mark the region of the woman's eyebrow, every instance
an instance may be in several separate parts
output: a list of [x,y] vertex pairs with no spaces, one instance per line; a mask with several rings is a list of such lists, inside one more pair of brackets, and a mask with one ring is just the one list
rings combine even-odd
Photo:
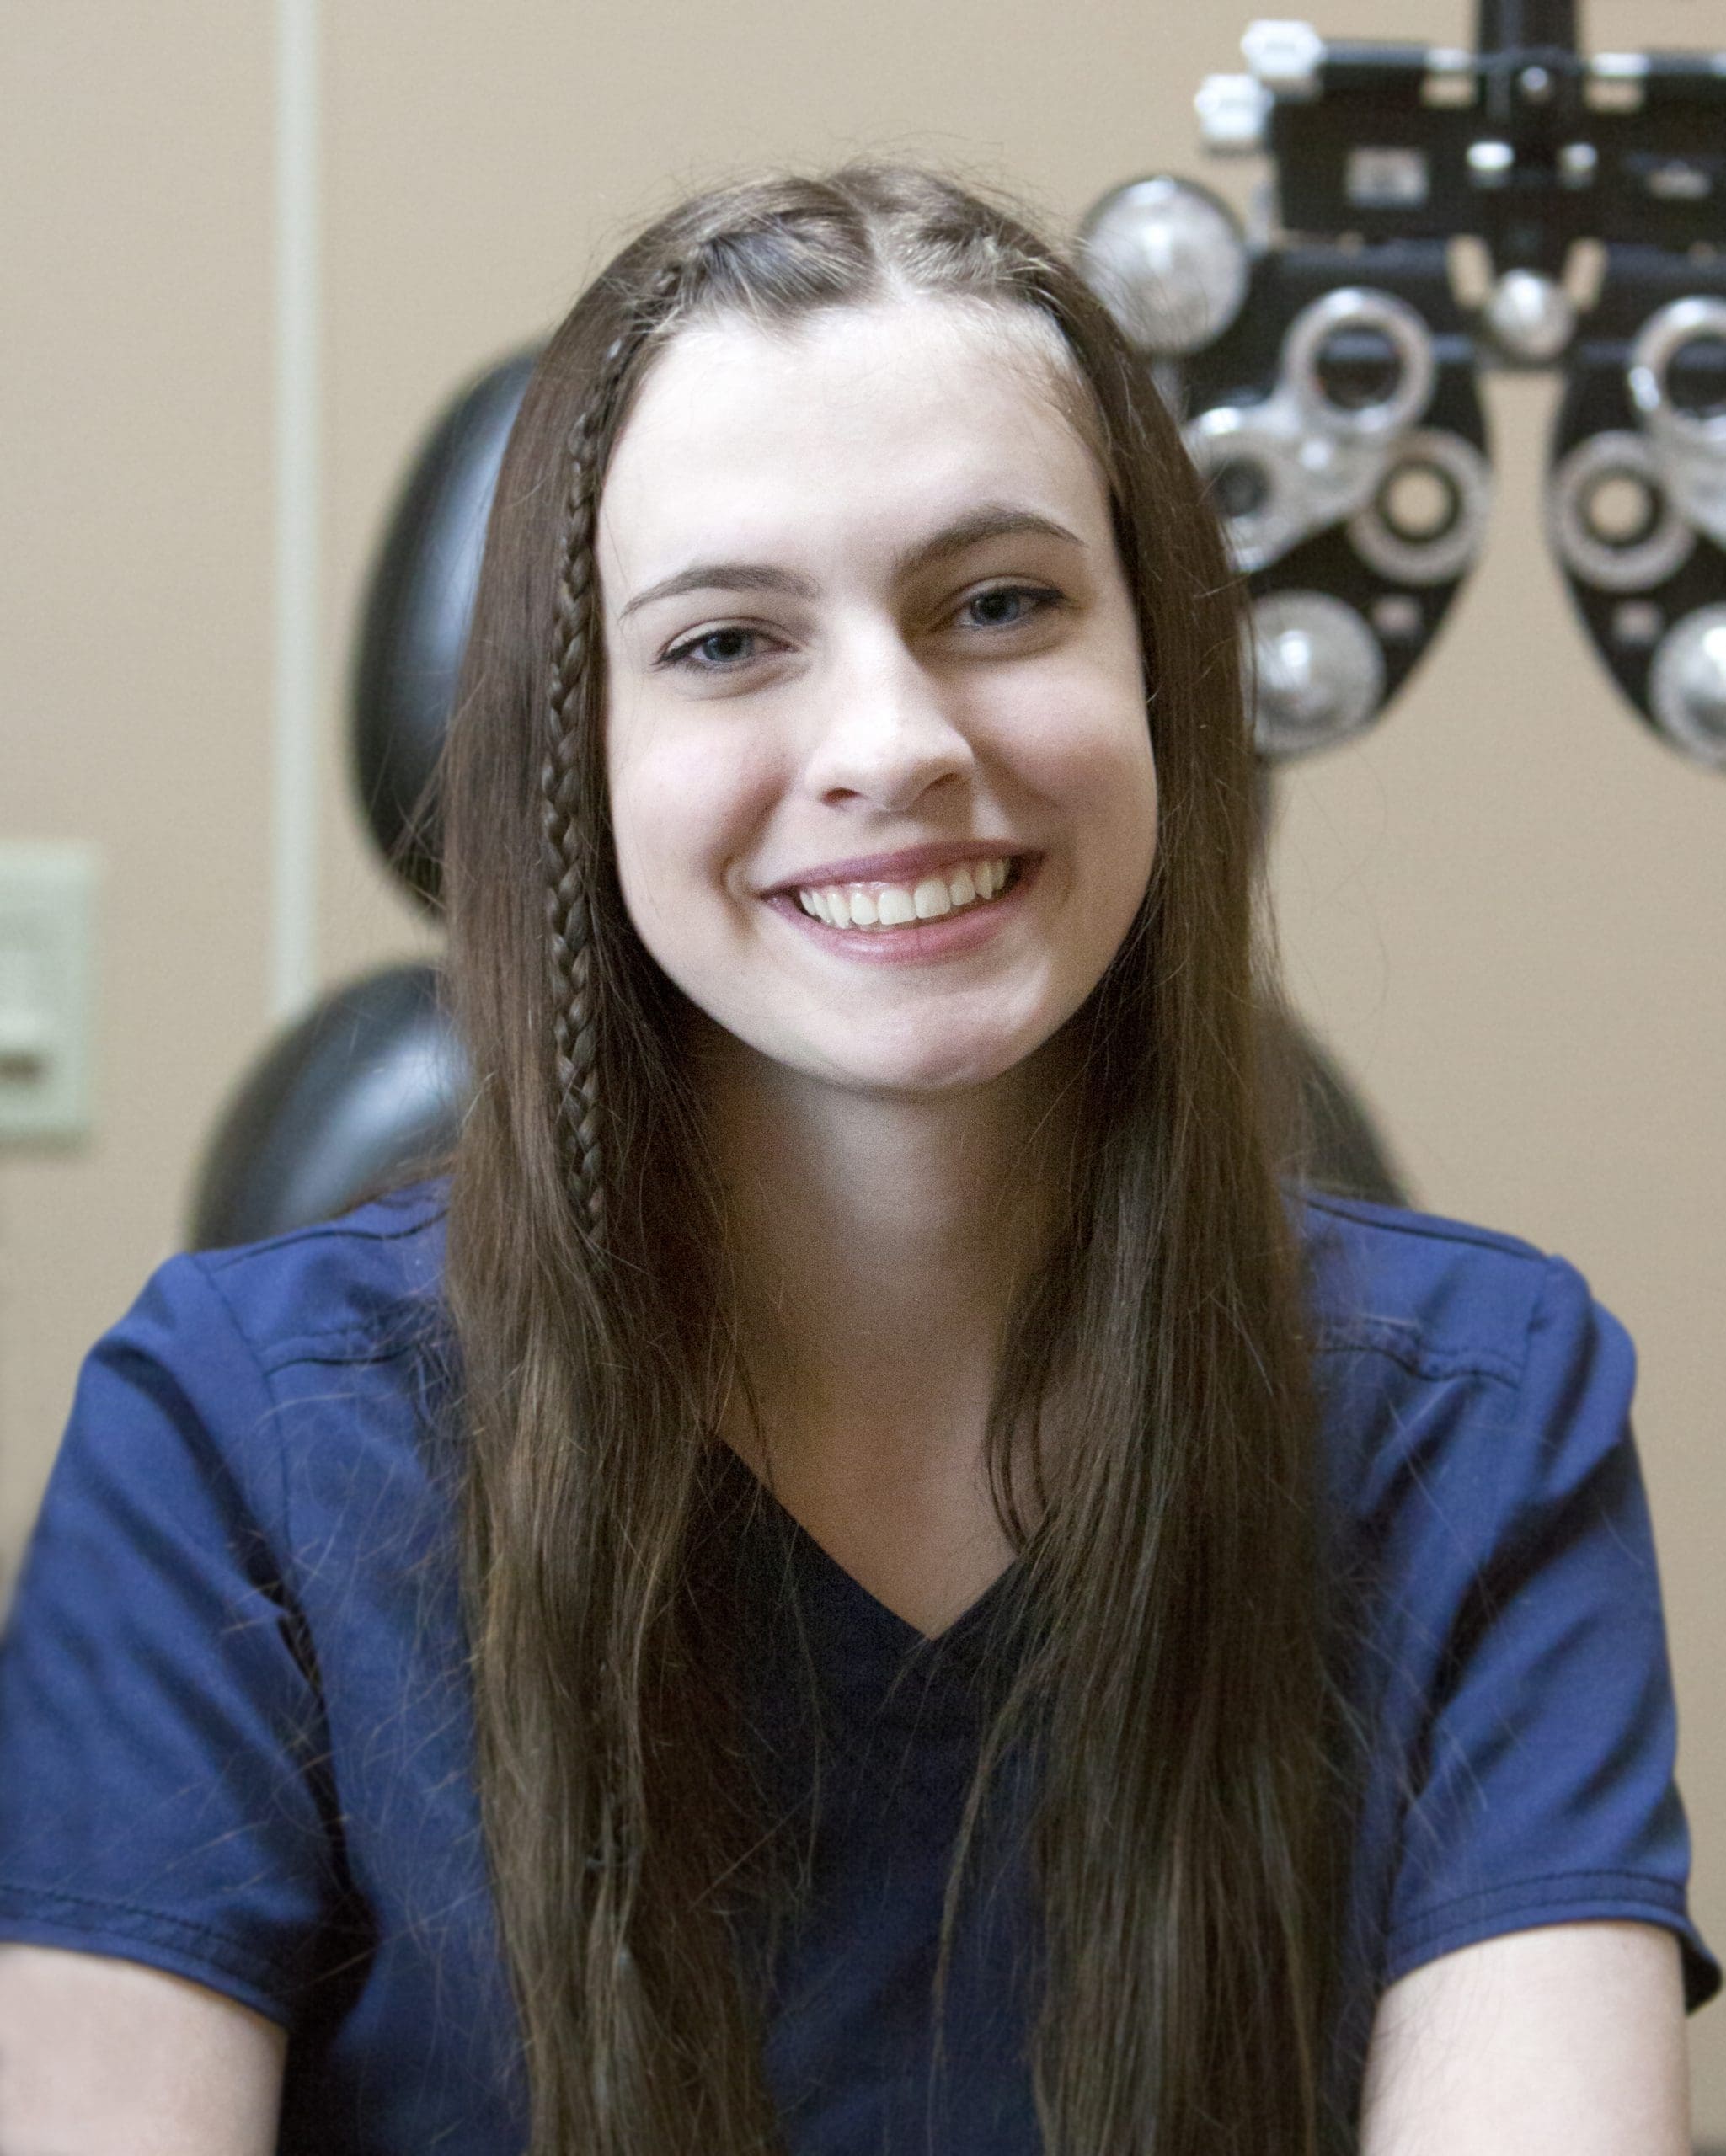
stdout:
[[895,558],[895,575],[900,579],[962,552],[981,542],[993,537],[1029,534],[1052,537],[1084,551],[1087,543],[1080,536],[1046,514],[1016,504],[991,502],[962,514],[927,538],[913,545]]
[[[970,510],[901,552],[893,563],[895,578],[900,580],[990,538],[1026,533],[1050,537],[1083,549],[1087,544],[1076,532],[1042,512],[1005,504],[989,504]],[[817,583],[800,574],[767,564],[736,562],[697,562],[636,594],[620,610],[620,620],[660,600],[702,590],[770,591],[812,600],[820,595]]]
[[709,562],[695,563],[637,594],[620,609],[620,620],[655,601],[699,590],[760,590],[777,592],[811,600],[819,596],[819,588],[814,580],[796,573],[767,565],[742,563]]

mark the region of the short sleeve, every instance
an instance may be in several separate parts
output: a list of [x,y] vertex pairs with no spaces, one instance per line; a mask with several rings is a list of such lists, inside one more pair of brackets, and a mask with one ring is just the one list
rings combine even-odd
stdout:
[[342,1895],[316,1669],[283,1580],[282,1473],[275,1418],[262,1373],[200,1260],[178,1257],[160,1268],[131,1310],[89,1353],[0,1646],[0,1937],[141,1961],[213,1988],[290,2026],[324,1929],[336,1920]]
[[1669,1928],[1681,1940],[1688,2003],[1697,2007],[1720,1988],[1720,1972],[1692,1926],[1686,1905],[1690,1842],[1675,1778],[1675,1716],[1649,1517],[1630,1420],[1635,1364],[1629,1337],[1571,1266],[1548,1259],[1530,1325],[1526,1363],[1509,1414],[1483,1428],[1436,1506],[1445,1516],[1452,1588],[1432,1613],[1442,1622],[1423,1739],[1412,1769],[1387,1946],[1385,1982],[1445,1952],[1499,1934],[1560,1921],[1627,1919]]

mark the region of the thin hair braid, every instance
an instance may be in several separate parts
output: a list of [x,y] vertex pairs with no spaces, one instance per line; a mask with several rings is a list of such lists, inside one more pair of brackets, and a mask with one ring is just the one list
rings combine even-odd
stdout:
[[589,732],[598,718],[584,709],[600,637],[594,553],[601,463],[632,365],[651,331],[661,323],[685,273],[676,260],[662,269],[628,325],[606,348],[593,387],[569,432],[563,545],[554,608],[545,755],[540,777],[558,1140],[565,1188],[575,1218],[597,1246],[604,1237],[607,1209],[599,1063],[599,1018],[589,878],[598,835],[583,827],[581,759],[598,750]]

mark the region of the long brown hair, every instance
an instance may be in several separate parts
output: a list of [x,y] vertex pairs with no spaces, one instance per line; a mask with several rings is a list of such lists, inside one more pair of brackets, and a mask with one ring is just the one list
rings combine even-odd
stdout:
[[[446,1287],[462,1367],[462,1550],[484,1832],[532,2098],[532,2156],[739,2156],[780,2146],[761,2066],[762,2009],[732,1921],[763,1842],[718,1625],[709,1464],[721,1390],[740,1374],[717,1199],[681,1043],[687,1007],[645,953],[621,901],[604,788],[602,631],[593,534],[607,461],[645,370],[686,323],[735,312],[765,327],[905,291],[1035,312],[1060,334],[1084,425],[1108,476],[1120,557],[1137,611],[1160,798],[1157,861],[1140,919],[1078,1017],[1082,1134],[1059,1241],[1007,1325],[989,1438],[996,1503],[1022,1557],[1033,1622],[982,1750],[966,1836],[1016,1736],[1035,1735],[1035,1857],[1046,1972],[1034,2036],[1035,2101],[1050,2156],[1294,2156],[1321,2147],[1340,1825],[1331,1764],[1315,1417],[1295,1241],[1279,1186],[1259,1015],[1275,998],[1253,862],[1253,774],[1242,696],[1239,601],[1213,516],[1150,373],[1064,259],[1004,206],[918,169],[855,165],[819,179],[774,178],[707,192],[653,224],[594,280],[550,340],[527,391],[498,485],[462,693],[443,775],[452,990],[476,1084],[452,1166]],[[1086,1440],[1055,1462],[1019,1442],[1059,1377]],[[948,1940],[962,1901],[963,1848],[947,1904]],[[1047,1504],[1029,1528],[1025,1475]]]

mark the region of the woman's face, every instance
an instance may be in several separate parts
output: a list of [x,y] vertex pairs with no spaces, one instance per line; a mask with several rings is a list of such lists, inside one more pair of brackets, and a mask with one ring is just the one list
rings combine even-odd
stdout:
[[1039,325],[927,298],[834,311],[771,334],[733,320],[682,332],[651,368],[612,456],[596,538],[608,666],[607,767],[622,892],[650,954],[694,1004],[760,1057],[826,1085],[895,1093],[969,1086],[995,1079],[1047,1042],[1097,985],[1140,908],[1155,853],[1156,790],[1136,628],[1097,462],[1056,406]]

